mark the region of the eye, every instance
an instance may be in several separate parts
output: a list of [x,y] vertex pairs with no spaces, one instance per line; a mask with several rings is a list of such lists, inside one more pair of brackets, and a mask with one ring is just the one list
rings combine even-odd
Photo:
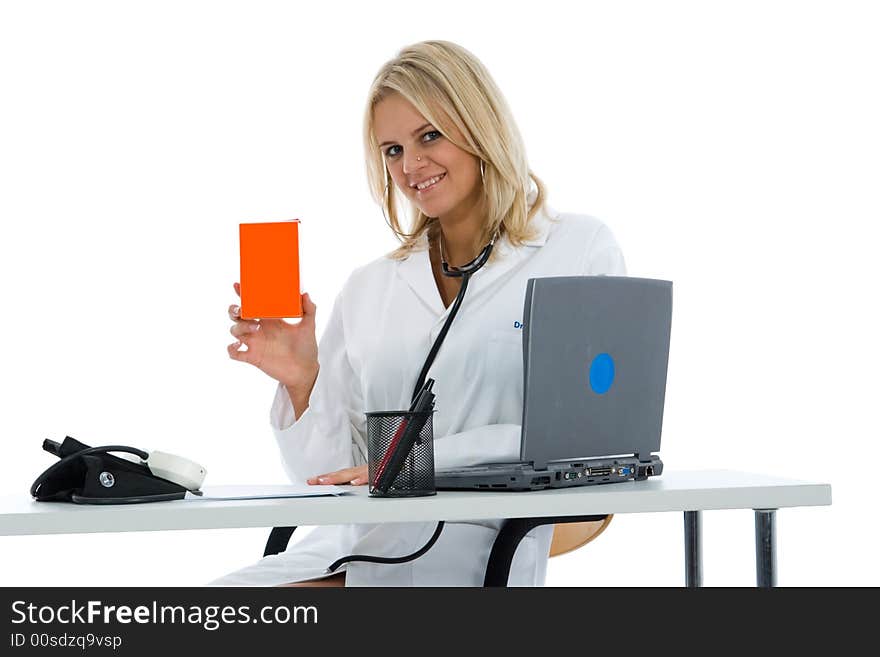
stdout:
[[399,154],[399,151],[395,151],[395,149],[400,149],[400,145],[392,145],[385,150],[385,155],[388,157],[393,157]]
[[435,130],[432,130],[425,133],[422,137],[423,141],[433,141],[443,136],[441,133]]

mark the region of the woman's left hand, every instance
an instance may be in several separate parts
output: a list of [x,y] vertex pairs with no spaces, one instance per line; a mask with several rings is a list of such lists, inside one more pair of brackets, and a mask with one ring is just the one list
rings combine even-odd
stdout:
[[368,470],[367,465],[355,466],[357,467],[348,468],[329,473],[316,476],[308,479],[307,483],[313,485],[337,485],[341,484],[360,485],[364,485],[368,483]]

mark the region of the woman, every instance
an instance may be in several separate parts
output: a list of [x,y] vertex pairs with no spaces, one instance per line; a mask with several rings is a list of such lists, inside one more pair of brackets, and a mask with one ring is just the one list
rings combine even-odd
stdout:
[[[237,341],[228,347],[230,357],[256,366],[280,382],[270,414],[285,469],[294,482],[362,485],[367,483],[365,412],[407,408],[421,367],[459,289],[461,279],[443,276],[441,261],[455,267],[468,263],[497,235],[489,262],[472,277],[459,311],[429,373],[436,382],[435,465],[439,468],[515,459],[518,455],[522,404],[521,317],[526,279],[539,276],[625,273],[623,256],[609,229],[592,217],[557,214],[544,206],[545,187],[529,169],[522,141],[503,97],[482,64],[468,51],[450,42],[432,41],[408,46],[380,70],[370,90],[364,128],[368,176],[374,195],[402,244],[396,251],[353,272],[336,301],[319,348],[315,339],[315,304],[303,294],[304,318],[297,326],[279,320],[241,321],[237,305],[229,308]],[[447,523],[437,543],[421,558],[398,565],[349,562],[343,572],[326,578],[324,569],[339,557],[351,554],[401,556],[414,552],[428,541],[435,529],[434,522],[318,527],[286,550],[212,582],[216,585],[278,585],[302,581],[308,585],[479,586],[501,520]],[[534,529],[519,545],[510,573],[510,585],[543,585],[553,526]],[[397,206],[402,199],[411,209],[410,231],[402,229]]]

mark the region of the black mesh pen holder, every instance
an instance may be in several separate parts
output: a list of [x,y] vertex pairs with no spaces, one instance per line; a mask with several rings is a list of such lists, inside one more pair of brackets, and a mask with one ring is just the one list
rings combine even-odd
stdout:
[[[369,493],[371,497],[401,497],[436,495],[434,464],[432,411],[417,412],[399,411],[366,412],[367,430]],[[388,482],[394,463],[393,454],[406,439],[407,426],[412,425],[409,430],[413,431],[422,424],[409,453],[400,465],[400,470],[384,491],[379,486]]]

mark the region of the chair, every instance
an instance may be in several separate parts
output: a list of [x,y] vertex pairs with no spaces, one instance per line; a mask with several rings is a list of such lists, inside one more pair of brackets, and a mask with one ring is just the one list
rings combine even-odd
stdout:
[[[555,523],[549,556],[553,557],[571,552],[589,543],[605,531],[614,515],[597,516],[507,519],[497,538],[490,555],[483,586],[491,587],[506,586],[513,557],[520,540],[533,528],[544,524]],[[296,527],[276,527],[271,530],[265,547],[263,557],[279,553],[285,550]]]
[[555,524],[549,556],[554,557],[573,551],[587,544],[599,536],[610,524],[613,515],[607,515],[603,520]]

